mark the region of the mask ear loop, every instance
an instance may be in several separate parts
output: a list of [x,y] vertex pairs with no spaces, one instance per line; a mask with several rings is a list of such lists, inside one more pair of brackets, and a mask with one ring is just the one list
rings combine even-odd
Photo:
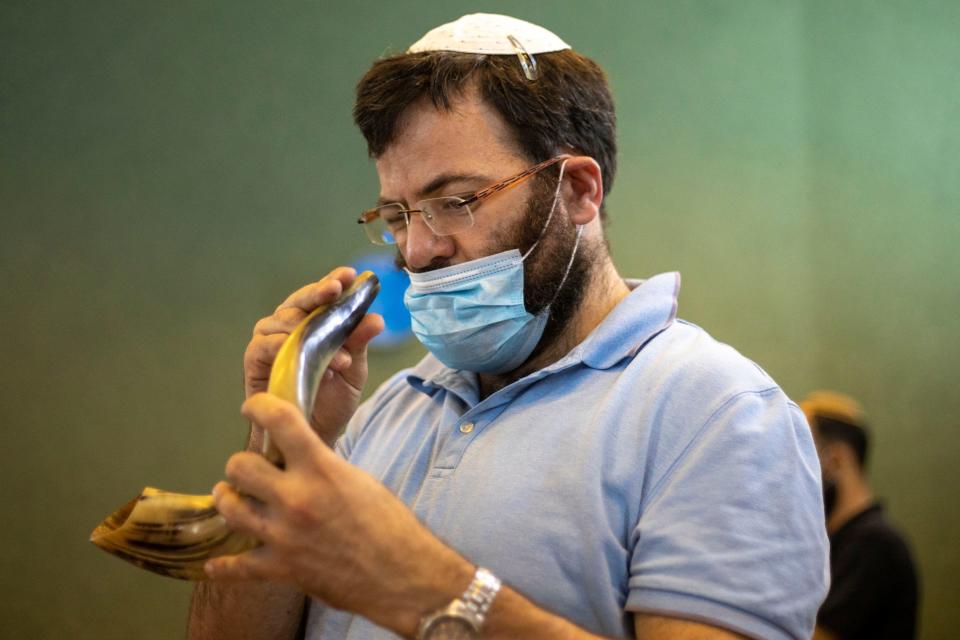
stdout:
[[564,274],[553,298],[550,303],[551,304],[556,298],[563,286],[571,269],[577,252],[583,229],[583,225],[578,223],[577,228],[574,246]]
[[518,39],[508,33],[507,38],[513,47],[515,51],[524,74],[528,81],[532,82],[537,80],[539,76],[537,64],[533,56],[529,54]]
[[558,296],[563,287],[572,268],[579,245],[583,229],[583,224],[578,224],[573,248],[563,276],[553,296],[541,313],[548,313],[551,306]]
[[536,241],[531,246],[525,254],[521,257],[521,261],[524,261],[536,247],[539,243],[550,224],[558,203],[565,167],[567,160],[565,159],[561,164],[557,184],[555,191],[553,203],[547,219]]
[[[570,272],[577,253],[582,234],[583,228],[583,224],[578,224],[573,248],[564,273],[554,295],[541,313],[549,313],[550,307],[557,297],[562,289]],[[539,243],[550,223],[559,201],[559,197],[565,168],[566,160],[561,163],[557,186],[554,197],[554,201],[548,218],[537,240],[522,257],[520,261],[524,261]]]

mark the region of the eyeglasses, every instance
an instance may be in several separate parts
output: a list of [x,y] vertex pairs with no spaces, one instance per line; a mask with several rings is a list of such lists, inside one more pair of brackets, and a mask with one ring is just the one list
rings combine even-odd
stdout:
[[400,203],[387,204],[364,211],[360,216],[357,222],[362,225],[369,240],[376,245],[386,245],[403,244],[410,221],[410,214],[418,213],[425,224],[436,236],[447,236],[463,231],[473,226],[474,218],[470,206],[496,193],[508,190],[521,184],[530,177],[570,156],[560,155],[535,165],[519,173],[471,194],[424,199],[415,204],[415,208],[407,209]]

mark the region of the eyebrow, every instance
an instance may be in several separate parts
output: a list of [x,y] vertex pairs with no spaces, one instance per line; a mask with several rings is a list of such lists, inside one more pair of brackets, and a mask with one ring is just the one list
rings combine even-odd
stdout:
[[[417,201],[454,183],[476,181],[484,185],[494,182],[492,178],[477,174],[462,173],[460,174],[442,174],[431,181],[414,193],[417,195]],[[406,206],[408,205],[399,199],[381,196],[377,201],[376,206],[400,202]]]

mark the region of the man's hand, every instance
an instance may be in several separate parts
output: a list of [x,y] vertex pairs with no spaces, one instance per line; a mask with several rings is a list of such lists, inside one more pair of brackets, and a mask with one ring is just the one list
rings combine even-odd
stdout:
[[[304,594],[295,586],[269,582],[219,584],[204,581],[196,586],[191,605],[188,638],[200,640],[246,638],[294,638],[304,609]],[[272,314],[257,323],[244,356],[244,375],[245,391],[248,397],[266,390],[272,366],[280,347],[293,329],[314,309],[337,299],[355,280],[355,270],[348,268],[338,268],[319,281],[306,286],[291,294]],[[383,329],[383,320],[378,315],[367,315],[332,360],[318,390],[313,418],[317,434],[332,443],[354,412],[367,376],[366,344]],[[248,448],[258,452],[263,447],[263,430],[253,424]]]
[[226,467],[227,482],[218,483],[214,490],[216,507],[232,528],[255,535],[264,545],[244,554],[210,560],[205,568],[212,579],[229,581],[259,579],[288,583],[338,609],[352,611],[406,636],[414,633],[422,613],[443,607],[468,586],[475,567],[436,539],[401,501],[370,475],[344,461],[318,438],[294,405],[263,393],[250,397],[243,405],[244,416],[265,429],[281,452],[287,466],[281,471],[260,455],[248,452],[232,455]]
[[[308,314],[319,306],[333,302],[357,278],[353,268],[341,267],[332,271],[319,281],[305,286],[294,292],[269,316],[258,321],[244,355],[244,384],[247,397],[266,390],[272,365],[281,346],[290,333]],[[361,322],[331,361],[318,390],[312,417],[313,427],[326,442],[332,443],[356,409],[367,377],[367,344],[384,329],[383,319],[378,315],[369,313]],[[251,440],[259,441],[258,433]]]
[[[207,562],[206,571],[212,580],[226,582],[261,580],[287,584],[338,609],[350,611],[406,637],[414,637],[422,615],[442,608],[464,591],[472,579],[475,567],[432,535],[403,503],[374,478],[340,458],[313,433],[295,405],[261,392],[244,402],[243,415],[267,430],[284,457],[286,468],[280,470],[255,453],[237,453],[229,459],[225,473],[230,483],[220,482],[214,489],[216,507],[232,528],[255,535],[264,545],[241,555],[218,557]],[[568,640],[592,640],[599,638],[538,607],[505,584],[489,612],[485,634],[492,638],[547,637]],[[725,640],[742,637],[723,629],[691,621],[641,614],[637,616],[637,637],[646,640],[689,638]]]

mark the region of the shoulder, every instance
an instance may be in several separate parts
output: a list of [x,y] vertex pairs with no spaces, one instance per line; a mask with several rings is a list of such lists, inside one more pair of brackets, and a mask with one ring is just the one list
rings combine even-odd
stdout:
[[810,637],[817,608],[826,594],[828,551],[816,452],[802,413],[765,371],[731,347],[720,342],[695,325],[677,320],[647,344],[628,365],[643,383],[637,395],[656,398],[651,421],[650,451],[640,517],[633,533],[629,609],[670,611],[744,630],[757,637]]
[[708,383],[713,387],[732,387],[743,390],[762,390],[777,386],[775,382],[761,367],[729,345],[717,340],[701,327],[681,319],[677,319],[647,345],[648,356],[656,358],[658,366],[668,371],[675,371],[700,384]]
[[650,499],[659,497],[668,489],[682,493],[683,484],[675,481],[689,473],[710,475],[707,483],[715,487],[723,485],[732,492],[741,491],[743,482],[754,484],[799,482],[811,513],[820,509],[819,468],[811,434],[800,409],[762,368],[730,346],[716,340],[701,328],[678,319],[649,342],[625,367],[624,374],[633,394],[634,415],[641,416],[641,428],[650,430],[653,456],[647,457]]
[[853,523],[847,536],[844,536],[838,550],[847,549],[858,558],[881,563],[888,566],[897,565],[908,567],[913,567],[912,553],[907,539],[903,533],[888,520],[884,512],[880,508],[875,508]]
[[[676,428],[685,430],[702,428],[706,425],[726,422],[725,417],[741,413],[740,409],[752,405],[759,414],[749,424],[785,427],[792,431],[807,431],[801,410],[786,395],[776,382],[759,366],[732,347],[715,339],[700,327],[678,319],[650,341],[627,365],[625,373],[636,378],[636,382],[643,386],[647,398],[658,402],[658,414],[665,418],[678,417],[684,424]],[[742,419],[733,423],[734,427],[747,425]]]

